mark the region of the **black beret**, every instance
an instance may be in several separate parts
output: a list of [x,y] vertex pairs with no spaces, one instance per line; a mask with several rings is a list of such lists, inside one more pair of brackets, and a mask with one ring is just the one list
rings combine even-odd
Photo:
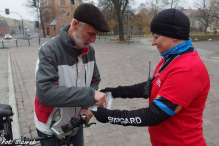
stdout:
[[79,5],[75,11],[74,14],[74,19],[78,19],[77,20],[88,24],[95,28],[97,30],[103,32],[109,32],[110,30],[109,26],[104,16],[100,10],[95,6],[91,4],[87,3],[82,3],[84,4]]
[[157,34],[172,38],[186,40],[188,40],[189,36],[190,28],[190,23],[188,18],[184,13],[179,10],[175,9],[167,9],[158,13],[153,19],[150,26],[151,32]]

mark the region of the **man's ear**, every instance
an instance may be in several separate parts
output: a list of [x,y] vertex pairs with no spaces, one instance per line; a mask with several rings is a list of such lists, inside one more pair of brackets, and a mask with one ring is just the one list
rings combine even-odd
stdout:
[[173,39],[174,43],[175,42],[179,39]]
[[72,26],[74,31],[75,31],[79,28],[79,24],[78,20],[74,19],[72,22]]

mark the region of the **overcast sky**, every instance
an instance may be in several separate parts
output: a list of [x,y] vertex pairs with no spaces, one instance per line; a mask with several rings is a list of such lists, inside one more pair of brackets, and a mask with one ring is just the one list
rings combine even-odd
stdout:
[[[21,20],[21,18],[22,17],[24,19],[34,21],[37,19],[36,16],[29,14],[30,11],[25,7],[24,8],[25,3],[29,0],[0,0],[0,15],[6,17],[12,18],[14,19]],[[15,12],[19,14],[11,13],[9,14],[11,15],[6,15],[5,12],[5,8],[8,8],[10,12]],[[146,1],[144,0],[135,0],[136,7],[137,6],[141,3]],[[187,1],[192,5],[192,1],[194,0],[184,0]],[[97,5],[98,0],[93,0]],[[21,17],[20,16],[18,15],[21,15]]]
[[[27,13],[31,11],[28,11],[26,7],[24,7],[24,6],[27,1],[28,0],[0,0],[0,15],[6,17],[15,19],[20,20],[21,20],[21,16],[23,20],[24,19],[34,21],[36,19],[35,16],[29,14]],[[10,14],[11,15],[6,15],[5,12],[5,8],[8,8],[10,12]],[[19,14],[12,13],[11,12],[15,12]]]

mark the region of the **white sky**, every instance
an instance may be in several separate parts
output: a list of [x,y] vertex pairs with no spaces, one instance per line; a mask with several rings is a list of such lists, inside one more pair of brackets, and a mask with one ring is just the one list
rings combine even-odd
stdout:
[[[24,8],[25,3],[29,0],[0,0],[0,15],[6,17],[15,19],[20,20],[22,19],[20,18],[22,17],[24,19],[33,21],[37,20],[36,16],[29,14],[30,10],[28,10],[25,6]],[[9,14],[11,15],[6,15],[5,12],[5,8],[8,8],[10,12],[14,12],[18,13],[19,14],[12,13]],[[135,0],[136,7],[137,6],[141,3],[146,1],[144,0]],[[192,1],[194,0],[184,0],[191,4],[192,6]],[[92,0],[96,3],[94,4],[97,4],[98,0]],[[19,15],[20,13],[21,17]]]
[[[0,0],[0,15],[6,17],[16,19],[20,21],[22,16],[22,20],[23,19],[34,21],[36,19],[34,15],[31,15],[29,14],[30,10],[29,12],[25,6],[24,8],[25,3],[29,0]],[[5,8],[8,8],[10,12],[10,14],[11,15],[6,15],[5,13]],[[15,12],[19,14],[12,13],[11,12]],[[18,15],[21,15],[21,17],[20,16]],[[4,12],[2,12],[3,10]]]
[[[147,1],[145,0],[134,0],[134,4],[137,6],[142,3],[145,3]],[[193,4],[193,1],[196,1],[194,0],[182,0],[185,1],[189,4],[190,4],[191,8]],[[93,0],[95,3],[96,6],[98,1],[98,0]],[[90,1],[91,1],[91,0],[87,0]]]

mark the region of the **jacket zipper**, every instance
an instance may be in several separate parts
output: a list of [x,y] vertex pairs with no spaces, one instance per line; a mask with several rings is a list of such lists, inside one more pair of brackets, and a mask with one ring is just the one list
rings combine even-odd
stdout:
[[[78,62],[77,60],[76,69],[77,75],[76,82],[76,86],[77,88],[78,75],[78,67],[79,59],[77,57]],[[75,117],[76,119],[77,110],[76,112],[77,108],[76,106],[75,109]]]

